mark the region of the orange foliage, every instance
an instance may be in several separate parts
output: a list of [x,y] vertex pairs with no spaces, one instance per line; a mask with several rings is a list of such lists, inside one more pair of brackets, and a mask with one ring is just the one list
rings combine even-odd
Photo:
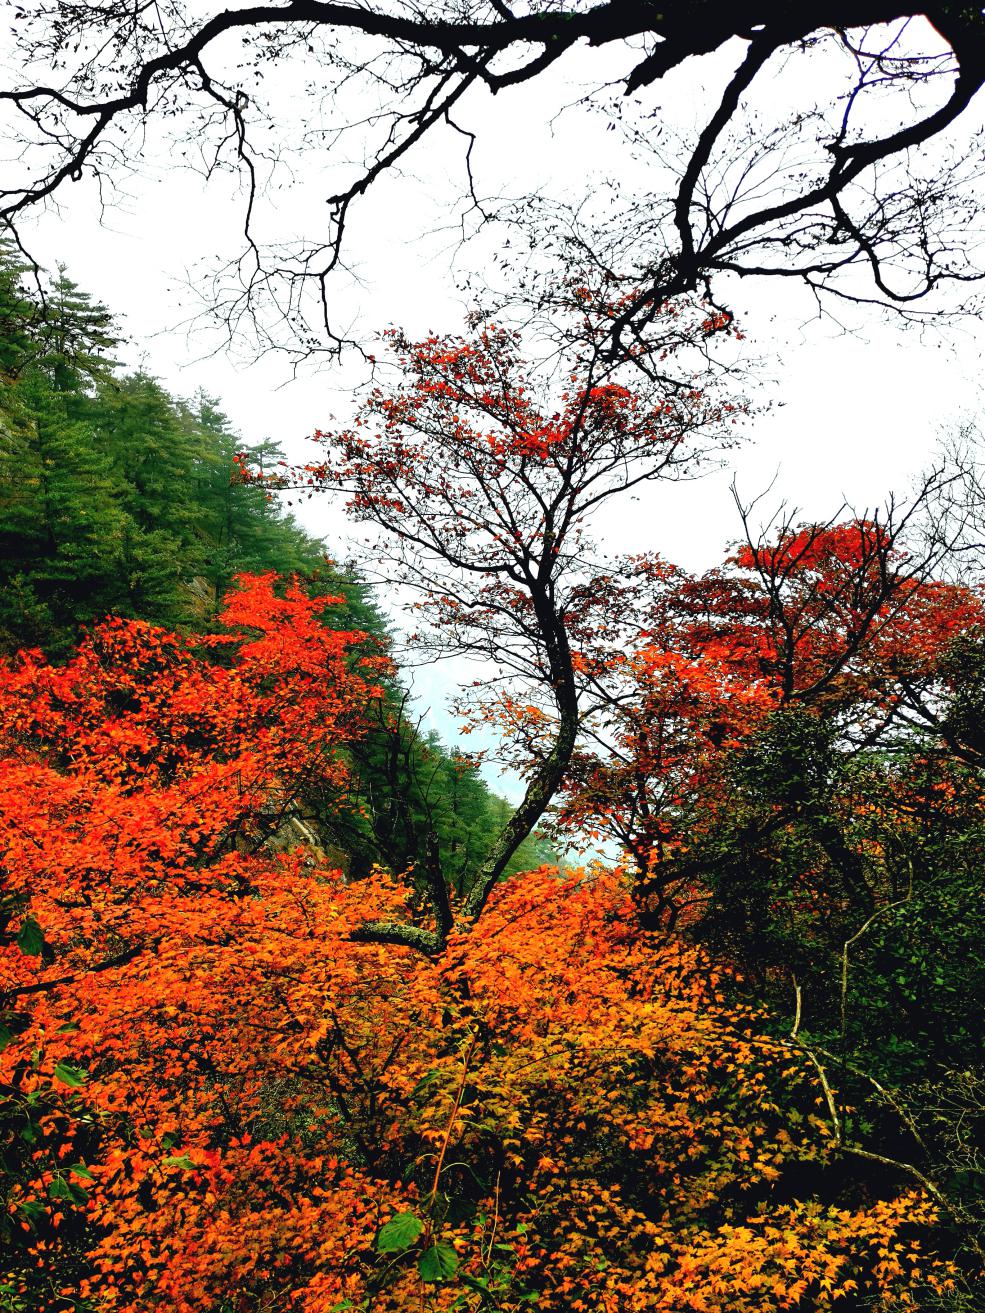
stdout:
[[400,914],[407,895],[385,875],[352,884],[299,851],[276,856],[263,839],[314,778],[345,788],[345,747],[359,732],[377,673],[352,655],[354,636],[327,631],[298,589],[279,599],[270,579],[242,580],[223,617],[236,634],[202,644],[129,621],[101,627],[62,670],[29,655],[0,677],[1,833],[9,889],[21,900],[21,941],[2,948],[0,986],[12,1033],[0,1059],[0,1082],[32,1128],[25,1170],[6,1193],[19,1244],[0,1271],[13,1307],[208,1313],[421,1309],[678,1310],[829,1309],[851,1294],[879,1308],[914,1307],[919,1290],[948,1283],[947,1268],[922,1249],[935,1214],[918,1193],[859,1198],[845,1210],[817,1203],[832,1151],[812,1068],[755,1013],[733,1001],[731,984],[693,950],[646,935],[618,875],[594,869],[564,880],[545,868],[500,885],[476,926],[456,932],[439,960],[351,938],[365,920]]

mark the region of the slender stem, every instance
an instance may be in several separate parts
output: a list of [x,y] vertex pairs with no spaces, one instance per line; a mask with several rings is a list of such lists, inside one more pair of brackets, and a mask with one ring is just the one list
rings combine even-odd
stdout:
[[425,1208],[428,1214],[427,1233],[426,1238],[429,1238],[431,1230],[431,1211],[436,1200],[442,1171],[450,1140],[460,1109],[473,1057],[479,1041],[478,1034],[473,1033],[465,1056],[461,1078],[456,1093],[451,1114],[446,1127],[441,1148],[437,1159],[431,1191]]
[[795,1010],[792,1028],[790,1034],[791,1040],[796,1040],[798,1035],[802,1016],[802,988],[796,977],[792,977],[795,999]]

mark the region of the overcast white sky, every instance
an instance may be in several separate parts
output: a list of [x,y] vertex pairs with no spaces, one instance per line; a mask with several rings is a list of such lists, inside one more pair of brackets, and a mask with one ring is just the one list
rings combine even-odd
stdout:
[[[920,337],[873,312],[849,335],[813,318],[814,305],[792,287],[746,283],[735,291],[750,354],[763,360],[755,400],[762,408],[724,468],[695,483],[652,490],[601,526],[610,550],[653,550],[694,569],[715,563],[737,528],[728,486],[735,475],[744,494],[760,492],[779,470],[776,491],[816,518],[833,512],[843,499],[862,508],[905,486],[926,461],[939,435],[979,409],[983,335],[976,321]],[[226,181],[206,189],[199,175],[178,167],[165,144],[151,140],[148,170],[128,183],[129,199],[99,223],[93,188],[83,183],[65,191],[60,208],[26,230],[44,262],[65,261],[72,276],[121,316],[129,337],[128,362],[142,360],[171,390],[188,395],[201,385],[218,397],[246,440],[275,436],[294,458],[304,456],[303,436],[346,412],[355,371],[333,369],[292,379],[288,361],[273,355],[251,364],[227,352],[200,358],[215,341],[170,330],[194,309],[194,295],[182,281],[200,284],[210,258],[233,249],[237,210]],[[357,317],[366,331],[398,323],[412,331],[459,329],[465,302],[455,286],[452,206],[462,186],[462,140],[449,131],[411,158],[406,176],[387,180],[353,211],[351,254],[361,279],[340,300],[340,318]],[[473,159],[480,187],[486,194],[581,194],[605,171],[640,168],[618,160],[618,150],[601,117],[574,109],[548,125],[559,107],[577,96],[583,67],[575,59],[551,82],[539,80],[495,101],[479,92],[458,117],[481,134]],[[333,189],[316,154],[308,156],[305,200],[285,189],[280,217],[288,224],[296,203],[317,219],[322,196]],[[335,545],[346,528],[336,507],[312,501],[302,513],[306,525]],[[701,84],[693,80],[658,92],[678,106],[700,100]],[[425,680],[422,695],[437,704],[442,678]]]

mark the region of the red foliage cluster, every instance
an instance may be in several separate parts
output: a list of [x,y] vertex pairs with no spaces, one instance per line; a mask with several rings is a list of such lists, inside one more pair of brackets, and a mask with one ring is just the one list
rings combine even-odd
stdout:
[[[622,618],[614,633],[599,643],[599,626],[583,625],[581,660],[591,669],[596,685],[607,688],[595,723],[607,749],[579,753],[569,779],[562,819],[575,828],[615,839],[629,852],[642,876],[693,838],[694,807],[699,799],[707,816],[714,816],[715,785],[733,752],[748,746],[778,710],[795,708],[857,730],[890,722],[898,708],[936,676],[941,659],[957,636],[982,624],[982,598],[965,587],[936,580],[916,565],[884,527],[866,520],[827,526],[806,526],[783,532],[772,542],[742,545],[723,566],[696,577],[652,558],[636,558],[617,587],[601,590],[601,611]],[[627,613],[634,623],[631,637],[625,637]]]

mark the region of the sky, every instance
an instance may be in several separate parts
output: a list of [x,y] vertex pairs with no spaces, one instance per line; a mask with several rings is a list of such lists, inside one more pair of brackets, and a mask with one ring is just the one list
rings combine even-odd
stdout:
[[[654,551],[695,570],[717,563],[738,527],[730,490],[733,478],[747,500],[772,484],[771,501],[784,498],[813,519],[829,516],[844,502],[861,510],[908,486],[942,436],[980,410],[983,330],[974,319],[921,334],[876,311],[856,316],[848,330],[822,319],[804,293],[773,280],[767,287],[748,280],[733,290],[749,358],[755,360],[752,412],[739,447],[697,482],[656,487],[602,520],[597,529],[608,551]],[[304,459],[306,434],[350,413],[363,368],[354,360],[294,377],[288,360],[273,354],[253,360],[247,341],[229,348],[213,334],[181,328],[197,310],[210,263],[233,249],[242,206],[230,179],[220,174],[208,187],[164,138],[151,133],[142,170],[127,181],[117,205],[101,216],[94,187],[84,182],[65,190],[59,206],[24,229],[33,253],[45,263],[65,262],[71,275],[121,317],[128,338],[124,360],[147,367],[172,391],[189,396],[200,386],[214,394],[246,440],[275,437],[293,459]],[[358,275],[339,291],[338,318],[367,335],[396,323],[413,333],[458,330],[468,303],[456,283],[476,253],[457,246],[455,205],[463,184],[463,139],[449,130],[435,136],[410,160],[402,176],[387,178],[353,212],[349,257]],[[646,185],[645,166],[620,153],[604,117],[578,108],[563,109],[600,77],[597,61],[576,57],[556,75],[493,99],[483,92],[465,103],[458,120],[479,134],[472,160],[480,191],[490,195],[544,194],[576,197],[614,176],[630,186]],[[268,192],[271,225],[319,224],[325,197],[337,180],[317,142],[298,181]],[[685,69],[678,82],[654,92],[685,132],[713,80],[708,70]],[[345,557],[345,525],[338,506],[312,501],[300,511],[307,528],[326,537],[333,553]],[[458,671],[420,675],[416,686],[444,737],[453,737],[453,725],[439,708]],[[286,83],[279,94],[300,130],[298,103]],[[320,112],[353,114],[353,106],[342,104]]]

